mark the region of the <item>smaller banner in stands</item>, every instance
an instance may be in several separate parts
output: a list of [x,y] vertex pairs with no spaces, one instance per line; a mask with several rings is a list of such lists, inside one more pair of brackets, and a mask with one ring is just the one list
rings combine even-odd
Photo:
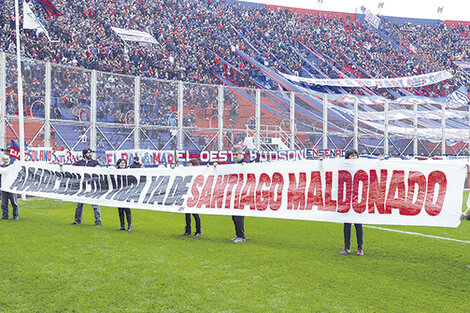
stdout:
[[188,167],[141,169],[127,169],[93,168],[32,162],[16,162],[10,166],[0,169],[2,190],[11,192],[75,202],[161,211],[225,215],[237,215],[306,220],[376,224],[418,225],[455,227],[459,226],[466,168],[465,163],[453,161],[384,161],[365,159],[350,160],[340,159],[326,159],[322,161],[312,160],[296,161],[294,167],[292,162],[280,161],[274,166],[269,163],[254,163]]
[[335,86],[340,87],[366,87],[389,88],[396,88],[419,87],[430,85],[452,78],[452,74],[447,71],[442,71],[414,76],[385,79],[323,79],[307,78],[285,74],[280,73],[286,78],[294,82],[310,84],[311,85]]
[[140,43],[154,44],[158,43],[157,41],[150,33],[136,30],[120,28],[115,27],[111,27],[112,29],[122,40],[127,41],[142,42]]
[[[191,159],[196,158],[202,163],[218,163],[223,164],[231,162],[231,151],[185,151],[177,150],[176,151],[166,150],[162,151],[154,150],[130,149],[132,150],[106,151],[106,161],[108,165],[115,165],[118,159],[122,158],[128,161],[128,163],[132,163],[135,157],[139,157],[141,162],[145,165],[150,166],[168,165],[181,163],[185,164]],[[266,151],[247,150],[244,158],[250,162],[258,161],[262,162],[284,160],[294,161],[298,160],[318,158],[334,158],[343,156],[343,150],[339,149],[316,149],[288,150]]]
[[374,27],[377,28],[379,28],[381,20],[380,17],[379,17],[371,12],[372,11],[369,11],[366,13],[365,20]]

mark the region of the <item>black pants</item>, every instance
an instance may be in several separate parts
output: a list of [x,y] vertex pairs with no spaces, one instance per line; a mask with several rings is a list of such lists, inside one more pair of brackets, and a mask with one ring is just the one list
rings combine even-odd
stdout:
[[[344,223],[344,229],[343,227],[344,236],[345,248],[349,250],[351,245],[351,223]],[[363,248],[363,225],[361,224],[354,224],[356,230],[356,234],[358,250]]]
[[[191,215],[190,213],[186,213],[185,215],[186,223],[185,232],[187,233],[191,233]],[[201,224],[200,219],[198,214],[192,214],[194,218],[196,226],[196,233],[201,233]]]
[[118,208],[120,223],[122,228],[125,228],[124,213],[126,214],[127,219],[128,227],[131,227],[132,223],[131,214],[131,209],[129,208]]
[[232,216],[232,219],[234,223],[236,235],[236,237],[243,238],[245,238],[244,229],[244,216]]

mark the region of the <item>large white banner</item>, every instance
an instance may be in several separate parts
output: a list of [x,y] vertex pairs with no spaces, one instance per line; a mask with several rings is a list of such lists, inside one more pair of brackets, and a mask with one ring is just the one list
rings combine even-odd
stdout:
[[156,45],[157,41],[151,34],[147,32],[130,29],[127,29],[115,27],[111,27],[114,32],[118,35],[119,35],[122,40],[127,41],[132,41],[146,43],[152,43]]
[[291,81],[306,83],[312,85],[334,86],[343,87],[366,87],[389,88],[397,88],[420,87],[434,84],[452,78],[452,74],[447,71],[442,71],[414,76],[385,79],[357,79],[353,78],[339,79],[324,79],[306,78],[280,73],[280,74]]
[[227,215],[238,215],[306,220],[376,224],[418,225],[455,227],[459,226],[466,168],[464,163],[449,161],[404,161],[326,159],[322,161],[305,160],[301,161],[278,161],[274,167],[272,163],[235,164],[212,166],[141,169],[118,169],[52,165],[38,162],[16,162],[11,166],[0,169],[2,176],[2,190],[18,193],[62,200],[119,207],[126,207],[161,211]]

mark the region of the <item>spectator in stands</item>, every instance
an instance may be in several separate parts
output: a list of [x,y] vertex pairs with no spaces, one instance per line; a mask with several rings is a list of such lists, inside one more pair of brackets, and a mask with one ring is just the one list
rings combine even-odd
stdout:
[[[82,151],[83,158],[72,165],[77,166],[95,167],[100,166],[98,161],[92,159],[92,149],[87,148]],[[79,225],[82,223],[83,203],[77,203],[74,222],[70,225]],[[94,210],[95,222],[94,226],[100,226],[102,225],[99,205],[92,205]]]
[[[351,244],[350,242],[351,238],[351,223],[344,223],[343,231],[344,235],[344,244],[345,242],[344,248],[340,253],[340,255],[346,255],[352,253],[350,248]],[[357,246],[357,256],[364,256],[363,247],[363,224],[354,224],[356,230]],[[358,151],[354,149],[350,149],[345,152],[345,159],[358,159]]]
[[[196,230],[193,236],[194,237],[201,237],[201,223],[200,219],[199,214],[194,214],[193,212],[192,216],[193,215],[195,222]],[[187,213],[186,212],[185,217],[186,222],[185,231],[181,236],[190,236],[191,234],[191,213]],[[198,160],[196,159],[190,159],[188,163],[188,166],[199,166],[200,164]]]
[[[234,223],[235,229],[236,237],[235,237],[231,239],[233,243],[242,243],[246,241],[246,239],[244,229],[244,216],[232,216],[232,219]],[[244,158],[244,154],[243,147],[238,145],[236,145],[232,147],[231,152],[232,158],[231,156],[232,162],[233,163],[247,163],[246,159]]]
[[143,163],[141,162],[139,157],[135,155],[133,163],[128,167],[133,168],[139,168],[143,167]]
[[[120,228],[116,229],[117,231],[121,231],[126,230],[125,226],[124,213],[126,216],[128,226],[127,231],[132,231],[132,224],[131,209],[129,208],[123,208],[119,207],[118,210],[120,222]],[[116,166],[119,169],[126,169],[127,167],[127,162],[126,160],[121,158],[117,161]]]
[[[2,201],[1,206],[2,212],[2,216],[1,220],[8,220],[9,216],[9,202],[10,202],[12,206],[13,211],[12,209],[13,220],[18,220],[19,218],[19,209],[17,199],[17,194],[8,192],[6,191],[2,191],[1,194],[1,199]],[[3,164],[2,167],[8,167],[10,164],[10,159],[9,155],[4,155],[2,156],[2,160]]]

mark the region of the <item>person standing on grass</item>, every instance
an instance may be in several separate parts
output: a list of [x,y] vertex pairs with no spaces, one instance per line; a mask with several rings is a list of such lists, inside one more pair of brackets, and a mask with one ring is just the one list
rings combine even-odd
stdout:
[[[93,167],[100,166],[98,161],[92,159],[92,149],[87,148],[82,151],[83,158],[72,165],[77,166],[82,166]],[[80,225],[82,221],[83,203],[77,203],[74,222],[69,225]],[[95,226],[101,226],[102,224],[100,214],[100,209],[99,205],[92,205],[94,210],[95,220]]]
[[[128,226],[127,231],[132,231],[132,226],[131,209],[129,208],[118,208],[119,217],[120,221],[120,228],[117,229],[117,231],[122,231],[126,230],[125,226],[124,213],[126,216]],[[126,169],[127,167],[127,162],[126,160],[121,158],[117,161],[116,165],[118,169]]]
[[[351,223],[344,223],[343,234],[344,232],[344,244],[345,242],[344,248],[340,253],[340,255],[346,255],[351,253],[350,247],[351,231]],[[354,224],[356,231],[357,244],[358,248],[357,249],[357,256],[364,256],[363,247],[363,224]],[[350,149],[345,152],[345,159],[358,159],[358,151],[354,149]]]
[[[192,237],[201,237],[201,224],[199,214],[192,214],[194,218],[195,222],[196,229],[195,233]],[[186,212],[185,217],[186,222],[185,231],[181,236],[187,236],[191,235],[191,213],[187,213]],[[192,159],[188,161],[188,166],[199,166],[200,164],[198,160],[196,159]]]
[[[244,216],[232,216],[232,219],[235,227],[236,237],[235,237],[231,239],[233,243],[242,243],[246,241],[246,239],[244,231]],[[247,163],[246,159],[244,157],[243,148],[238,145],[234,145],[231,150],[232,158],[232,163]]]
[[[18,220],[19,218],[19,209],[17,201],[17,194],[4,191],[2,191],[1,194],[1,199],[2,201],[1,206],[2,212],[2,216],[1,220],[8,220],[9,216],[9,202],[11,203],[12,207],[13,220]],[[8,167],[10,164],[10,157],[7,155],[3,155],[2,158],[2,163],[3,161],[2,167]]]

